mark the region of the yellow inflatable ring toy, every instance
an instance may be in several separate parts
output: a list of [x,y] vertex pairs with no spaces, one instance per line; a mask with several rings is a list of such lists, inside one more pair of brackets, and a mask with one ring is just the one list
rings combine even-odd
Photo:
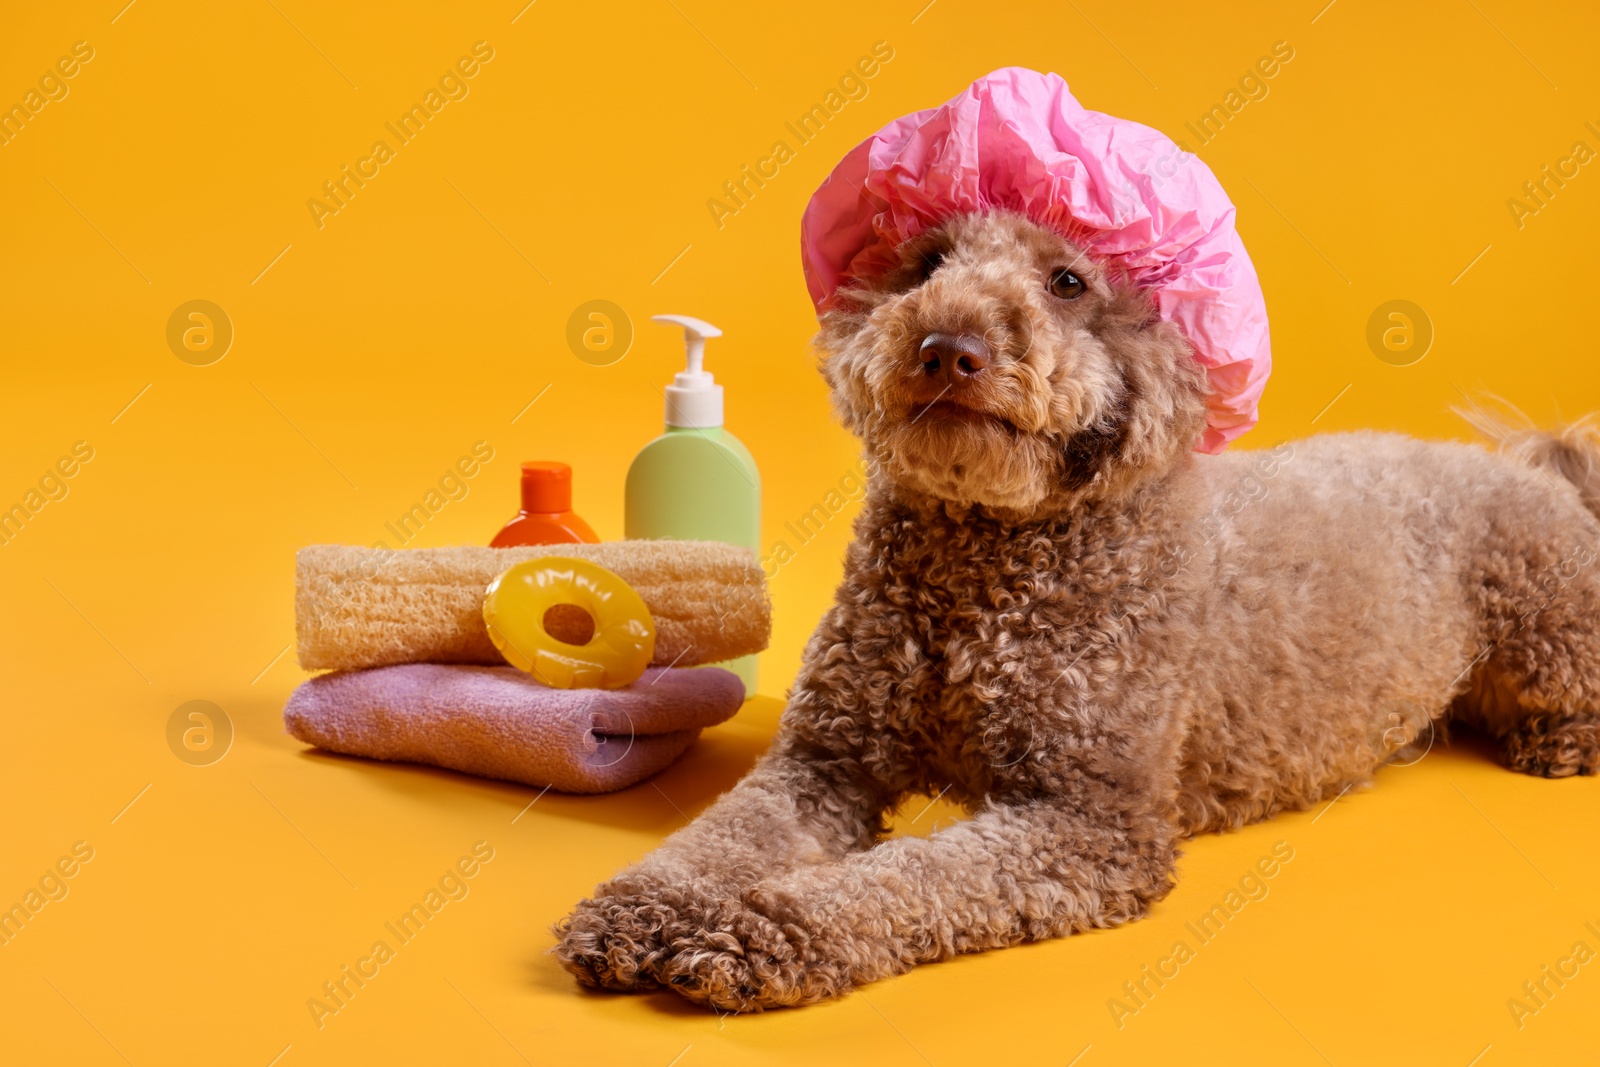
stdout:
[[[652,617],[640,596],[616,574],[584,559],[543,557],[515,564],[497,576],[487,587],[482,611],[491,640],[509,663],[553,688],[622,688],[639,678],[654,656],[655,630]],[[592,636],[578,645],[551,635],[551,611],[564,606],[580,608],[592,621]]]

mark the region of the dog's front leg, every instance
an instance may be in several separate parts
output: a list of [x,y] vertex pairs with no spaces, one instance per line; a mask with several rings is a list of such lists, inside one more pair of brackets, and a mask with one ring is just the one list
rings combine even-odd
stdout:
[[825,865],[798,869],[761,881],[745,894],[747,907],[722,925],[679,936],[661,974],[674,991],[720,1009],[745,1011],[809,1003],[842,994],[855,986],[905,971],[922,962],[1120,923],[1139,916],[1168,890],[1176,851],[1169,819],[1112,808],[1090,812],[1058,800],[992,804],[970,819],[924,838],[897,838]]
[[808,864],[824,864],[871,843],[889,799],[877,790],[853,760],[833,759],[799,749],[782,735],[771,750],[745,778],[687,826],[668,837],[655,852],[601,886],[557,926],[556,955],[563,966],[587,985],[619,990],[650,988],[658,983],[658,970],[679,943],[692,943],[709,931],[738,928],[759,919],[741,904],[744,891],[759,880]]

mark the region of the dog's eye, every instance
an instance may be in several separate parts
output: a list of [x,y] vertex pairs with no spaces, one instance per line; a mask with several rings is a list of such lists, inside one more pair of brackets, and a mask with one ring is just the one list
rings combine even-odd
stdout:
[[924,280],[930,277],[942,264],[944,256],[943,252],[935,249],[923,253],[921,259],[921,266],[922,276]]
[[1070,270],[1062,269],[1052,273],[1048,282],[1048,288],[1053,295],[1062,299],[1075,299],[1083,294],[1087,288],[1083,280]]

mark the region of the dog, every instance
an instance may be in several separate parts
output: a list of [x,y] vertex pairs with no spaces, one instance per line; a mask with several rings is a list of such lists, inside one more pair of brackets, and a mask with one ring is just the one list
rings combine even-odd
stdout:
[[[900,246],[898,266],[855,289],[823,316],[817,343],[838,414],[864,445],[870,481],[836,598],[811,640],[771,748],[743,780],[641,862],[602,885],[556,928],[558,960],[584,984],[618,991],[663,987],[724,1012],[816,1003],[926,962],[1136,920],[1171,889],[1180,842],[1332,799],[1457,721],[1491,734],[1511,769],[1548,777],[1593,773],[1600,764],[1599,435],[1588,422],[1551,434],[1477,420],[1503,441],[1499,450],[1362,431],[1212,457],[1192,451],[1204,423],[1204,375],[1183,335],[1119,271],[1021,214],[998,210],[957,216]],[[905,797],[938,793],[963,803],[971,817],[926,836],[886,838],[886,817]]]

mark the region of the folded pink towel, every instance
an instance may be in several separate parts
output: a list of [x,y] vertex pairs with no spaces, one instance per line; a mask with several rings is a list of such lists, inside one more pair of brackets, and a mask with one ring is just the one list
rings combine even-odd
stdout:
[[737,713],[745,694],[738,676],[719,668],[650,668],[631,686],[616,690],[548,688],[515,668],[435,664],[406,664],[371,669],[336,672],[307,680],[292,695],[284,711],[286,730],[298,739],[331,751],[379,759],[417,762],[574,793],[600,793],[625,788],[667,767],[693,743],[701,728],[723,722]]

